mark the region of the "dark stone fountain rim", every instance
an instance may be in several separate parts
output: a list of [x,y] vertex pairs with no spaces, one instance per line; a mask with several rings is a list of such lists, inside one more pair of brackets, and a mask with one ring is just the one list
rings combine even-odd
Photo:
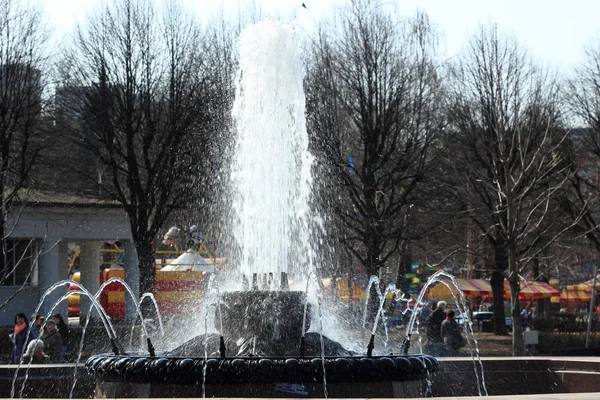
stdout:
[[[308,383],[323,382],[323,359],[318,357],[273,357],[265,358],[251,357],[229,358],[214,358],[152,357],[137,354],[133,355],[98,354],[89,358],[86,363],[86,369],[98,379],[108,382],[120,382],[184,384],[223,384],[264,383]],[[417,354],[401,356],[388,356],[324,357],[326,382],[379,382],[421,380],[429,374],[439,371],[439,362],[430,355]]]

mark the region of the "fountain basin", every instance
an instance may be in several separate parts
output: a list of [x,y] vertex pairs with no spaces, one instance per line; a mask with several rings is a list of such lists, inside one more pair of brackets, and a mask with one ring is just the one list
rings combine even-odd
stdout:
[[255,358],[173,358],[159,357],[151,358],[142,356],[102,354],[91,357],[85,365],[88,372],[95,375],[99,390],[107,397],[144,397],[151,393],[152,397],[162,396],[175,397],[201,397],[203,393],[207,397],[281,397],[287,395],[306,395],[312,397],[324,397],[326,389],[329,397],[419,397],[425,393],[425,378],[439,369],[439,363],[434,357],[427,355],[359,357],[293,358],[287,357]]
[[[567,398],[562,393],[574,398],[600,398],[600,389],[597,383],[600,378],[600,357],[485,357],[481,359],[484,367],[488,395],[520,397],[525,395],[528,399]],[[170,384],[157,381],[153,383],[141,383],[121,381],[102,381],[100,377],[85,373],[83,365],[67,364],[33,365],[29,368],[20,368],[17,380],[17,394],[27,373],[29,377],[25,385],[24,398],[48,398],[48,388],[52,387],[52,397],[57,398],[69,398],[75,369],[78,377],[73,398],[114,397],[143,397],[160,396],[164,398],[189,396],[202,398],[202,384]],[[477,396],[477,384],[473,368],[473,361],[470,357],[438,358],[440,370],[432,376],[430,390],[433,397],[455,397]],[[370,391],[372,397],[425,397],[424,381],[333,383],[327,381],[328,397],[347,398],[358,397],[354,393]],[[233,384],[229,385],[207,384],[205,390],[206,397],[216,397],[220,393],[229,397],[259,397],[263,394],[274,391],[275,384]],[[15,374],[16,365],[0,365],[0,380],[7,384],[0,385],[0,398],[10,398],[11,382]],[[309,395],[296,394],[295,397],[323,397],[323,386],[320,382],[306,385],[305,390]],[[277,397],[294,396],[287,392],[277,391]],[[290,385],[290,391],[298,388]]]

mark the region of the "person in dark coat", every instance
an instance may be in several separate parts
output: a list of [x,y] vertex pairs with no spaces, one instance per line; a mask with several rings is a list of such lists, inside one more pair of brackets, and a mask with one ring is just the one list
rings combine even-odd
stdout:
[[62,339],[56,327],[55,320],[51,318],[47,320],[42,337],[41,337],[44,343],[44,352],[48,357],[48,362],[53,363],[58,363],[61,361],[62,343]]
[[[40,338],[42,331],[41,333],[42,326],[45,320],[44,316],[40,314],[36,314],[35,317],[34,321],[32,324],[30,329],[29,340],[31,340]],[[32,318],[34,318],[34,315],[32,315]]]
[[442,323],[446,318],[445,310],[447,305],[447,303],[443,301],[439,301],[435,309],[429,318],[427,326],[428,350],[432,356],[442,356],[444,348],[441,333],[441,327]]
[[[29,329],[27,322],[27,316],[23,313],[18,313],[15,317],[14,324],[14,328],[13,333],[10,334],[10,339],[13,345],[13,348],[11,356],[10,363],[15,364],[20,363],[22,355],[26,347],[27,333]],[[30,341],[34,338],[29,338]]]
[[68,324],[66,324],[61,314],[56,312],[52,317],[56,324],[57,328],[62,340],[61,358],[59,359],[64,362],[66,359],[67,346],[69,334],[69,329]]
[[446,319],[442,322],[441,327],[441,335],[444,345],[445,356],[454,356],[458,355],[458,350],[465,345],[465,341],[461,334],[459,326],[455,319],[455,312],[452,310],[448,310],[446,314]]

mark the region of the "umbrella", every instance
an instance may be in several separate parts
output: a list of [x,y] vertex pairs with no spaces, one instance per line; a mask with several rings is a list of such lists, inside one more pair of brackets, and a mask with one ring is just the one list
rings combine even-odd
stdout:
[[[465,296],[488,296],[492,295],[492,290],[489,281],[481,279],[462,279],[455,279],[459,290],[462,291]],[[458,292],[450,280],[444,280],[453,289],[451,290],[445,285],[438,282],[429,291],[429,298],[438,298],[449,297],[453,294],[457,295]]]

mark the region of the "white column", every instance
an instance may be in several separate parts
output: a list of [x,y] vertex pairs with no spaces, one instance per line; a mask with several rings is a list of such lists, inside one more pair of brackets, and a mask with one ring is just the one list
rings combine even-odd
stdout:
[[[86,290],[90,292],[92,296],[96,293],[100,286],[99,282],[101,258],[100,257],[100,249],[103,242],[95,241],[86,241],[88,240],[77,243],[80,247],[80,283]],[[82,295],[80,298],[80,318],[82,319],[86,317],[91,305],[91,301],[86,296]],[[100,316],[92,310],[92,315],[98,317]]]
[[124,264],[125,274],[125,281],[134,294],[136,303],[134,303],[130,296],[126,294],[125,299],[125,320],[131,320],[137,317],[136,305],[139,301],[140,294],[139,283],[140,274],[139,273],[139,262],[136,249],[132,240],[122,240],[125,258]]
[[[40,252],[38,260],[38,281],[40,292],[40,299],[49,288],[59,281],[68,279],[67,273],[68,267],[68,243],[58,237],[49,237],[42,243],[42,248],[37,250]],[[42,306],[40,309],[40,313],[45,315],[52,311],[52,313],[61,313],[66,319],[67,313],[67,300],[62,301],[53,311],[51,308],[58,299],[66,293],[68,289],[67,285],[55,289],[46,297]]]

